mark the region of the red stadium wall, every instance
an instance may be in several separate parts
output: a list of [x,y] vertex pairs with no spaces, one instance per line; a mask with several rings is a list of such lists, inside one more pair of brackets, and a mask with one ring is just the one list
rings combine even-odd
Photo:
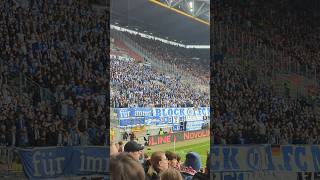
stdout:
[[210,135],[210,130],[208,129],[204,130],[192,131],[185,132],[181,132],[169,134],[163,135],[149,136],[148,141],[149,139],[149,146],[164,144],[175,142],[188,140],[202,138],[211,136]]
[[124,49],[128,52],[128,56],[130,56],[130,57],[135,59],[136,61],[141,62],[143,59],[140,55],[136,53],[125,45],[123,42],[118,39],[114,38],[114,42],[115,46],[119,48]]

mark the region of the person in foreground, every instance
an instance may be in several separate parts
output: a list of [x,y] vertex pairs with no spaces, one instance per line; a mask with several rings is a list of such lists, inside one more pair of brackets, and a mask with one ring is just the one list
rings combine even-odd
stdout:
[[160,174],[160,180],[183,180],[181,173],[176,169],[171,167],[172,168],[169,168]]
[[151,164],[151,165],[146,175],[146,180],[160,180],[160,174],[168,169],[168,162],[167,157],[166,157],[164,152],[158,151],[153,153],[150,160]]
[[143,155],[143,151],[144,147],[140,144],[139,144],[135,141],[130,141],[126,143],[124,147],[124,152],[130,153],[128,154],[132,156],[132,157],[138,161],[139,161],[140,157]]
[[129,154],[124,152],[114,156],[111,156],[110,161],[110,180],[145,180],[145,173],[141,163],[140,163]]
[[198,154],[194,152],[190,152],[186,154],[186,159],[183,165],[181,165],[180,170],[182,175],[184,179],[185,180],[191,180],[196,173],[197,175],[197,172],[200,172],[201,164],[201,160],[199,154]]

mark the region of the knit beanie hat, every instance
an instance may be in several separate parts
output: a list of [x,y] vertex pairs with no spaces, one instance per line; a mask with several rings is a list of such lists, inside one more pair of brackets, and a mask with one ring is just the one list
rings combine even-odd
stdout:
[[199,154],[198,154],[194,152],[190,152],[186,154],[186,159],[184,163],[185,166],[187,167],[191,167],[196,171],[200,171],[201,165],[201,160]]

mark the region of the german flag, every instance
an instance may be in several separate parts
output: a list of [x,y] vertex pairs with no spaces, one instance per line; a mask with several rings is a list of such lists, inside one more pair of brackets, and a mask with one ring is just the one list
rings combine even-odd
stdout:
[[272,152],[272,156],[275,157],[279,157],[281,154],[280,149],[280,145],[271,145]]

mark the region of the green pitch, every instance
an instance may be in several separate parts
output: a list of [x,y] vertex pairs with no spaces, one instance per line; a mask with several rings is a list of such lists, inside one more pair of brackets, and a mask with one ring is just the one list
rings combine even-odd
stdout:
[[170,151],[174,152],[174,151],[179,155],[181,156],[181,160],[184,161],[185,159],[185,155],[189,152],[196,152],[200,155],[202,164],[202,167],[205,167],[207,155],[208,151],[209,153],[210,145],[210,139],[211,138],[207,137],[205,138],[190,140],[179,142],[176,143],[175,148],[174,147],[174,143],[159,145],[154,146],[146,147],[145,151],[150,157],[152,153],[152,152],[159,151]]

